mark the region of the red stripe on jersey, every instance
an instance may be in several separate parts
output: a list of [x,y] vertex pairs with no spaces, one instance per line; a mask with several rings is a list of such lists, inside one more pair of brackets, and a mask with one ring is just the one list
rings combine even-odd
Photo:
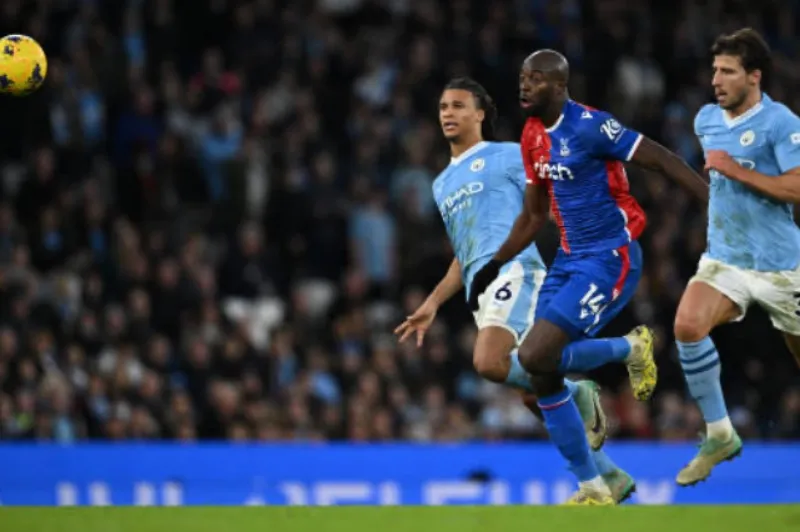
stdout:
[[547,186],[550,199],[550,207],[551,215],[559,230],[561,247],[566,254],[571,252],[562,216],[558,206],[554,189],[553,182],[549,179],[547,179]]
[[622,162],[616,161],[608,161],[606,164],[606,171],[608,178],[609,190],[618,207],[625,218],[625,227],[632,241],[638,239],[644,230],[646,225],[646,216],[643,210],[634,197],[630,194],[629,185],[625,168]]
[[629,246],[626,245],[616,250],[616,252],[621,259],[622,265],[620,274],[615,284],[612,294],[612,300],[616,300],[624,288],[625,283],[630,270],[630,263]]
[[569,253],[570,249],[562,216],[558,206],[552,181],[549,177],[547,166],[550,162],[552,141],[540,119],[536,118],[529,118],[526,122],[521,139],[521,149],[528,185],[541,186],[544,182],[549,196],[551,216],[559,229],[561,246],[565,252]]

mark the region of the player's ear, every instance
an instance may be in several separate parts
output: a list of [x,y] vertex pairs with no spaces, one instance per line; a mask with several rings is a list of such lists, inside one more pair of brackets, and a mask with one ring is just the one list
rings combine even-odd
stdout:
[[754,85],[759,85],[761,82],[762,78],[762,74],[761,70],[757,69],[752,71],[749,75],[750,79]]
[[485,110],[481,109],[478,109],[476,113],[476,114],[478,121],[482,123],[485,120],[486,116]]

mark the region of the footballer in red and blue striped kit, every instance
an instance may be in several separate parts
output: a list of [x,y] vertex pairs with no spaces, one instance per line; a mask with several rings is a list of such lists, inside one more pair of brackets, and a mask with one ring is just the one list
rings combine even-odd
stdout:
[[568,254],[612,250],[626,246],[639,237],[646,224],[644,212],[630,193],[625,169],[621,161],[629,161],[643,138],[641,134],[624,127],[609,113],[590,108],[571,100],[567,100],[556,123],[547,128],[539,117],[529,117],[522,134],[521,145],[529,185],[546,187],[550,202],[550,210],[560,230],[562,250]]
[[623,338],[603,339],[592,338],[631,300],[641,275],[642,253],[637,240],[646,226],[645,214],[630,193],[623,163],[630,161],[667,175],[707,202],[709,185],[680,158],[657,143],[620,124],[612,115],[570,100],[567,89],[569,66],[565,57],[554,50],[540,50],[525,59],[520,74],[520,105],[528,117],[520,144],[528,182],[524,207],[506,240],[490,262],[474,275],[469,297],[477,299],[496,276],[501,266],[531,244],[550,213],[559,228],[562,243],[540,290],[533,327],[519,348],[519,362],[530,375],[550,437],[579,480],[579,490],[569,502],[583,505],[614,504],[607,487],[603,484],[589,459],[589,449],[575,404],[562,378],[568,372],[585,372],[614,361],[626,364],[635,398],[646,401],[652,394],[657,381],[652,332],[642,325]]

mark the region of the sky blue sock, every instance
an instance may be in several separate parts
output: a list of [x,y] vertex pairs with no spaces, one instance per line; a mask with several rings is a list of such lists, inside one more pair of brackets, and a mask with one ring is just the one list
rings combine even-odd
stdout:
[[529,375],[519,362],[518,350],[514,350],[510,355],[510,369],[507,377],[505,383],[512,387],[524,390],[529,392],[533,392],[533,390]]
[[596,451],[592,451],[592,457],[596,467],[600,475],[606,475],[618,469],[616,465],[605,452],[603,449],[601,449]]
[[702,413],[704,420],[708,423],[720,420],[728,416],[720,381],[721,367],[717,350],[711,338],[707,336],[698,342],[676,342],[679,352],[679,356],[684,375],[691,395],[696,401]]
[[601,339],[586,339],[573,342],[566,346],[562,352],[559,368],[559,373],[580,372],[589,371],[612,362],[622,362],[630,353],[630,343],[626,338],[621,337]]
[[560,393],[547,397],[540,397],[538,403],[543,415],[545,424],[551,439],[562,455],[569,462],[569,469],[577,476],[579,481],[588,481],[595,478],[600,474],[591,455],[582,420],[569,389],[565,387]]

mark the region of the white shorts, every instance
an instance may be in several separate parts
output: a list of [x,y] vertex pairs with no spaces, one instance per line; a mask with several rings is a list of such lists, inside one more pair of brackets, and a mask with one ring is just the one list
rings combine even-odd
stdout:
[[758,304],[768,313],[774,327],[779,330],[794,335],[800,335],[800,270],[777,272],[763,272],[739,268],[704,256],[699,264],[697,273],[689,282],[700,281],[712,287],[730,299],[739,306],[742,312],[741,316],[733,321],[740,321],[751,304]]
[[478,329],[494,326],[504,328],[513,334],[518,345],[524,339],[533,324],[539,291],[545,278],[546,272],[541,269],[526,268],[521,262],[516,261],[506,265],[495,280],[479,298],[479,310],[473,314]]

